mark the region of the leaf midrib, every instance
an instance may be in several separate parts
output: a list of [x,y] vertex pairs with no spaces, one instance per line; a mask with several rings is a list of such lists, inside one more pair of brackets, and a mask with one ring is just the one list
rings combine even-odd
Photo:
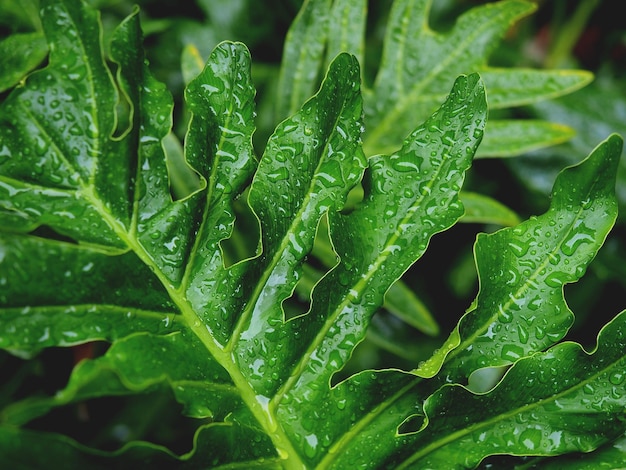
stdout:
[[[346,99],[344,99],[340,110],[336,115],[330,136],[326,140],[326,142],[321,150],[321,158],[318,159],[318,163],[314,171],[307,191],[290,225],[270,262],[264,270],[248,303],[248,306],[240,318],[226,348],[228,350],[232,350],[237,341],[243,332],[248,320],[254,311],[258,300],[264,290],[269,279],[291,242],[288,235],[295,232],[295,228],[302,222],[304,212],[310,207],[311,196],[314,192],[313,189],[319,179],[319,171],[324,164],[328,161],[328,151],[329,143],[333,136],[337,134],[336,129],[341,118],[344,110],[348,105]],[[321,213],[316,224],[316,227],[323,215]]]
[[[278,407],[283,398],[293,387],[305,369],[311,356],[323,341],[335,321],[344,309],[363,295],[372,278],[378,276],[378,272],[383,263],[392,255],[392,251],[382,249],[379,255],[372,264],[372,268],[364,275],[362,275],[352,289],[347,289],[347,294],[342,301],[328,318],[305,353],[295,366],[289,378],[278,391],[273,398],[271,402],[273,407]],[[441,164],[437,169],[426,186],[430,190],[420,192],[420,196],[406,211],[405,215],[397,226],[390,238],[386,240],[385,248],[396,244],[397,240],[403,235],[398,228],[406,224],[413,218],[415,213],[424,200],[432,194],[432,188],[446,165]],[[357,292],[356,297],[351,291]],[[339,264],[334,268],[336,269],[341,265]],[[396,280],[402,276],[401,273]]]
[[196,313],[179,289],[174,286],[160,270],[151,257],[139,242],[123,229],[118,222],[106,209],[96,196],[91,193],[91,202],[102,216],[114,229],[119,238],[124,241],[145,265],[150,267],[163,286],[174,303],[177,306],[191,331],[195,334],[218,363],[227,370],[236,388],[254,416],[259,421],[278,449],[282,449],[291,458],[285,461],[286,468],[301,469],[303,465],[291,443],[280,427],[276,428],[268,417],[267,413],[257,401],[254,392],[246,379],[238,368],[234,367],[231,356],[220,348],[208,330],[204,326]]
[[[509,295],[509,299],[505,302],[502,308],[508,310],[513,303],[521,298],[527,290],[531,289],[533,285],[537,285],[536,279],[539,277],[539,273],[548,265],[552,255],[559,251],[563,243],[567,238],[573,229],[574,224],[581,218],[584,209],[581,205],[572,220],[567,231],[565,231],[558,243],[556,243],[554,249],[546,255],[543,261],[517,290],[513,294]],[[461,342],[451,351],[447,355],[444,361],[442,368],[446,366],[450,361],[463,352],[480,336],[487,330],[492,323],[496,322],[499,316],[499,312],[494,312],[488,321],[484,322],[482,327],[478,329],[471,335]],[[587,193],[588,199],[600,177],[597,174]],[[567,310],[571,313],[563,298],[563,304],[565,304]],[[563,294],[564,284],[559,287]],[[553,209],[548,212],[546,216],[550,215],[550,212],[557,210]]]
[[[100,127],[101,121],[98,119],[96,94],[94,86],[94,77],[90,58],[86,53],[86,48],[81,34],[77,33],[78,41],[82,54],[82,61],[85,65],[87,72],[87,83],[89,83],[91,108],[91,122],[98,123],[98,138],[91,139],[95,142],[93,154],[97,155],[101,155]],[[112,90],[115,90],[113,83],[113,78],[100,55],[102,67],[109,81]],[[67,16],[70,20],[75,31],[80,31],[76,24],[73,16],[66,10]],[[93,184],[98,164],[93,164],[92,171],[89,182]],[[102,32],[99,30],[98,39],[98,43],[102,51]],[[75,171],[77,170],[72,165],[68,165]],[[100,21],[98,13],[98,21]]]
[[401,398],[420,382],[424,379],[415,375],[413,380],[389,398],[385,400],[380,404],[376,406],[375,411],[367,413],[333,444],[323,459],[319,463],[317,469],[320,470],[330,467],[341,455],[341,449],[348,445],[360,432],[392,406],[395,402]]

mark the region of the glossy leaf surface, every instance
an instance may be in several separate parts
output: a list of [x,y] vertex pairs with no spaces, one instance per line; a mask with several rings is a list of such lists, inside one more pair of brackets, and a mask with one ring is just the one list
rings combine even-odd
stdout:
[[47,51],[45,39],[41,33],[24,33],[10,36],[0,42],[0,92],[5,91],[15,85],[40,63],[47,56]]
[[562,339],[573,322],[573,315],[565,302],[563,291],[564,285],[576,281],[582,276],[616,220],[615,176],[623,143],[620,137],[613,135],[599,146],[582,164],[563,170],[554,186],[551,206],[547,213],[490,235],[480,234],[476,242],[475,251],[481,289],[472,310],[465,315],[447,341],[428,363],[421,366],[417,373],[429,378],[437,373],[442,361],[447,361],[443,371],[447,381],[462,381],[478,368],[508,365],[534,352],[543,350]]
[[504,205],[493,199],[477,193],[469,192],[466,191],[462,193],[461,198],[465,207],[465,213],[462,219],[463,222],[473,223],[477,222],[499,224],[497,225],[511,226],[519,224],[521,221],[518,215]]
[[[624,435],[624,313],[618,316],[599,334],[597,350],[590,355],[575,343],[559,343],[573,319],[563,296],[563,285],[580,279],[616,219],[615,176],[622,140],[613,134],[580,165],[566,169],[556,182],[548,213],[478,239],[475,251],[481,286],[477,300],[440,351],[416,371],[394,369],[359,372],[339,380],[381,306],[434,336],[439,326],[397,281],[426,251],[433,237],[466,217],[515,225],[514,213],[461,189],[486,128],[487,104],[483,82],[478,74],[456,74],[423,124],[414,123],[396,150],[367,159],[362,149],[365,120],[358,57],[330,49],[326,72],[318,91],[286,90],[288,116],[278,124],[259,159],[253,148],[255,97],[249,50],[241,43],[221,42],[185,89],[185,104],[191,115],[182,148],[172,133],[172,99],[165,86],[153,77],[143,54],[138,8],[112,33],[110,47],[103,47],[98,13],[81,0],[42,0],[42,21],[50,53],[49,63],[26,78],[0,105],[0,348],[33,361],[42,350],[107,343],[99,355],[76,363],[62,388],[3,405],[0,417],[0,462],[33,467],[57,464],[95,468],[133,468],[144,465],[184,468],[394,468],[447,465],[473,466],[492,454],[548,456],[592,450]],[[103,449],[38,426],[42,419],[60,409],[114,397],[147,399],[166,396],[168,409],[192,429],[184,450],[174,451],[149,437],[132,435],[116,449]],[[364,11],[362,2],[310,2],[334,20],[357,17],[353,32],[333,47],[358,49]],[[462,386],[475,370],[495,366],[511,366],[501,382],[487,394],[475,394]],[[249,220],[238,216],[243,205],[260,234],[251,254],[232,257],[227,243]],[[514,18],[529,6],[513,0],[464,18],[486,21],[494,35],[502,30],[502,11]],[[301,14],[299,29],[308,39],[323,33],[314,17]],[[315,253],[327,264],[314,274],[306,259]],[[304,278],[309,307],[293,302]],[[176,195],[172,180],[183,174],[190,184]],[[293,86],[307,69],[303,61],[293,68]],[[312,64],[325,56],[313,43]],[[197,63],[186,66],[189,79]],[[584,436],[573,429],[583,423]]]
[[500,453],[502,448],[512,455],[551,455],[577,451],[589,452],[601,445],[622,435],[624,428],[624,408],[626,404],[625,370],[626,354],[626,312],[622,312],[600,332],[597,349],[590,355],[576,343],[562,343],[547,351],[520,360],[510,369],[496,389],[485,395],[475,395],[459,385],[443,387],[426,401],[424,408],[430,420],[426,432],[419,433],[420,438],[414,444],[422,450],[410,450],[402,455],[395,468],[437,468],[441,466],[472,468],[486,456]]

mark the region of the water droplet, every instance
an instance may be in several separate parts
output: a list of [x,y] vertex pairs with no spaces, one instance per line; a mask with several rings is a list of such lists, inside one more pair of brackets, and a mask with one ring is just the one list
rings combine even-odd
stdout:
[[583,391],[585,394],[592,395],[596,393],[594,386],[588,383],[583,385]]
[[610,374],[609,379],[610,383],[614,385],[621,385],[624,381],[626,377],[626,372],[620,370],[614,372]]
[[433,123],[428,126],[428,128],[429,132],[438,133],[442,133],[443,131],[439,128],[437,124]]
[[535,337],[540,340],[544,338],[546,335],[545,328],[541,327],[542,326],[537,326],[535,329]]
[[568,278],[567,274],[562,272],[553,272],[546,277],[545,280],[546,285],[553,288],[557,288],[561,287],[567,282]]
[[79,136],[83,135],[83,132],[81,128],[75,123],[70,127],[68,131],[70,135],[75,136]]
[[275,182],[286,180],[289,176],[289,172],[287,168],[285,167],[279,167],[274,169],[271,173],[267,174],[267,177],[270,181]]
[[390,162],[393,168],[397,171],[402,172],[406,172],[413,171],[419,173],[423,160],[422,158],[414,155],[399,155],[395,154],[390,157]]
[[516,242],[509,242],[509,246],[513,252],[516,256],[521,257],[525,255],[528,252],[530,244],[527,242],[523,242],[519,240],[514,241]]
[[529,334],[527,330],[523,327],[520,325],[518,325],[517,329],[519,341],[523,344],[527,343],[529,338]]
[[521,432],[519,439],[520,444],[530,450],[536,450],[541,446],[542,434],[541,430],[532,428],[528,428]]
[[523,357],[524,353],[524,349],[518,345],[512,344],[506,344],[502,347],[501,354],[501,358],[507,361],[514,362]]
[[310,434],[305,436],[305,439],[303,444],[304,450],[305,455],[309,458],[313,458],[317,455],[317,450],[318,440],[316,434]]
[[543,300],[540,296],[536,295],[528,304],[528,308],[531,310],[535,311],[539,309],[542,305],[543,304]]
[[504,309],[502,305],[499,305],[498,309],[499,311],[498,319],[503,323],[510,323],[512,322],[513,318],[512,314],[508,311]]
[[560,254],[556,253],[549,253],[549,262],[553,265],[557,265],[560,263],[561,259],[561,258]]
[[573,255],[580,246],[584,244],[593,243],[595,232],[588,227],[586,227],[582,221],[578,220],[567,236],[564,240],[561,246],[561,250],[565,255],[569,256]]

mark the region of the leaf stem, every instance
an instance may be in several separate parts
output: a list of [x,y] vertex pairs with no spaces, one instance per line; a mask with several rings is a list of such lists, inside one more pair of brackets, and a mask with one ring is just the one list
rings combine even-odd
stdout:
[[256,394],[239,369],[235,366],[236,362],[230,353],[221,348],[212,336],[209,330],[204,326],[192,307],[184,296],[167,278],[158,268],[153,259],[139,242],[121,224],[107,209],[91,187],[83,187],[82,193],[96,209],[116,234],[135,254],[143,263],[150,267],[164,287],[172,300],[178,308],[188,327],[200,340],[214,359],[227,371],[241,395],[242,399],[274,444],[279,456],[283,459],[283,467],[287,470],[302,470],[307,468],[282,428],[277,425],[270,409]]

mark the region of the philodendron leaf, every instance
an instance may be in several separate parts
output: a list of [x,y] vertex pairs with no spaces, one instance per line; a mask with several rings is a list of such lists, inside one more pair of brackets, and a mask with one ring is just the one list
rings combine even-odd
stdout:
[[[451,81],[460,73],[480,72],[483,76],[490,104],[494,103],[496,108],[505,108],[552,98],[578,89],[590,82],[592,77],[590,73],[581,71],[510,69],[492,68],[487,63],[489,56],[510,26],[535,10],[536,6],[532,3],[520,0],[508,0],[490,3],[471,9],[459,17],[453,28],[445,33],[439,33],[429,28],[430,0],[394,0],[387,25],[381,64],[372,91],[366,94],[366,113],[368,128],[364,141],[366,153],[384,152],[407,132],[406,124],[427,116],[441,99]],[[505,155],[524,152],[526,148],[545,146],[567,139],[572,132],[563,126],[565,135],[554,135],[559,128],[551,128],[552,133],[546,135],[543,124],[524,123],[525,129],[532,131],[523,142],[509,141],[506,146],[500,148],[498,135],[490,136],[490,127],[499,121],[492,121],[487,127],[484,140],[487,147],[504,151]]]
[[474,394],[460,385],[446,385],[429,398],[424,405],[428,421],[427,427],[418,436],[412,448],[405,448],[385,463],[388,468],[472,468],[487,456],[504,452],[514,455],[557,455],[577,451],[588,452],[623,435],[626,424],[624,413],[626,402],[626,310],[603,328],[599,335],[597,349],[590,355],[577,344],[568,342],[560,344],[543,353],[539,353],[520,360],[509,370],[499,385],[486,395]]
[[352,54],[358,59],[360,63],[363,63],[365,55],[365,34],[367,15],[367,2],[363,0],[334,0],[330,14],[328,26],[328,30],[333,33],[328,36],[328,42],[326,46],[326,61],[325,66],[329,64],[335,56],[342,52],[347,52]]
[[465,213],[461,221],[469,223],[487,223],[508,226],[518,225],[521,221],[518,215],[510,209],[498,201],[486,196],[472,192],[462,191],[461,198],[465,208]]
[[475,253],[480,282],[480,291],[471,311],[465,315],[447,341],[431,359],[417,369],[417,374],[427,377],[434,376],[445,361],[443,373],[448,381],[462,381],[478,368],[508,365],[528,355],[545,349],[563,338],[573,321],[573,316],[564,299],[563,285],[579,280],[603,243],[617,217],[617,203],[615,195],[615,177],[623,143],[619,136],[613,135],[595,149],[589,157],[579,164],[564,170],[558,177],[553,189],[551,207],[545,214],[489,235],[479,234],[475,247]]
[[[367,155],[392,152],[411,130],[413,123],[422,121],[435,110],[448,91],[457,75],[480,72],[487,89],[490,105],[493,109],[504,109],[550,99],[570,93],[588,84],[593,78],[591,73],[579,70],[536,70],[524,68],[501,68],[488,66],[488,57],[512,24],[536,10],[536,4],[521,0],[507,0],[494,2],[471,9],[459,17],[453,28],[443,34],[433,30],[428,26],[432,0],[394,0],[386,23],[382,57],[372,89],[364,89],[367,130],[364,137],[364,148]],[[309,0],[304,3],[286,38],[283,61],[281,67],[281,89],[285,98],[278,101],[277,108],[278,118],[294,112],[314,88],[322,62],[323,52],[327,48],[326,66],[339,51],[347,51],[362,59],[365,40],[366,6],[364,0]],[[484,142],[477,156],[512,156],[565,141],[572,137],[572,129],[566,126],[537,121],[494,121],[487,125]],[[513,138],[521,128],[520,139]]]
[[567,126],[551,122],[526,119],[528,120],[499,120],[490,122],[489,129],[489,139],[482,144],[475,158],[508,157],[512,157],[538,149],[562,143],[572,138],[575,134],[575,130]]
[[[367,156],[393,152],[417,122],[423,122],[443,100],[457,75],[479,72],[486,86],[491,107],[503,109],[553,98],[576,90],[586,85],[593,78],[589,72],[569,70],[535,70],[523,68],[498,68],[487,65],[489,56],[511,25],[535,10],[535,4],[521,0],[509,0],[492,3],[471,9],[461,16],[453,27],[445,33],[434,32],[428,25],[432,0],[394,0],[386,23],[383,53],[374,83],[363,90],[366,130],[364,136],[364,149]],[[309,0],[304,3],[286,38],[281,66],[280,93],[276,105],[277,117],[281,118],[295,111],[314,89],[323,63],[327,65],[337,52],[343,50],[363,58],[367,9],[364,0]],[[509,157],[566,141],[573,136],[573,129],[549,121],[517,120],[490,120],[476,157]],[[512,225],[515,215],[482,197],[468,201],[481,212],[468,213],[467,221]],[[326,62],[322,62],[325,47],[327,55]],[[403,298],[404,303],[412,302],[410,298]],[[391,296],[386,304],[394,302]],[[401,289],[392,288],[396,294]],[[431,334],[433,328],[425,328]]]
[[[626,428],[623,411],[626,403],[626,375],[624,369],[626,358],[626,311],[619,315],[600,332],[597,349],[590,355],[574,342],[562,343],[545,352],[526,357],[513,365],[496,388],[486,394],[476,394],[459,385],[445,385],[427,398],[429,385],[418,377],[392,370],[358,374],[335,386],[329,406],[347,410],[346,415],[358,416],[357,423],[324,458],[319,468],[474,468],[486,456],[503,454],[516,455],[554,456],[574,452],[589,452],[623,435]],[[619,448],[606,451],[611,460],[623,454]],[[343,413],[337,413],[336,426],[341,426]],[[601,454],[595,463],[601,465]]]
[[[432,235],[454,224],[463,213],[458,194],[473,153],[481,138],[486,109],[482,85],[477,75],[458,78],[447,101],[426,123],[407,138],[402,149],[390,156],[382,156],[371,161],[364,183],[366,191],[363,202],[350,214],[329,213],[331,236],[341,262],[314,288],[311,311],[297,321],[308,325],[300,336],[308,346],[290,376],[270,401],[270,407],[276,407],[278,417],[289,434],[296,437],[296,443],[310,466],[318,464],[331,447],[341,448],[344,437],[360,419],[366,408],[357,413],[352,405],[346,406],[345,387],[339,393],[328,389],[332,375],[347,361],[354,347],[364,336],[370,316],[382,303],[386,290],[425,250]],[[399,189],[402,193],[393,198],[388,198]]]
[[306,7],[301,10],[293,22],[288,33],[284,50],[279,85],[280,94],[278,94],[276,108],[278,118],[282,119],[297,111],[302,104],[314,91],[319,78],[320,72],[324,57],[324,46],[328,33],[328,16],[332,0],[312,0],[306,2]]
[[605,445],[590,453],[576,453],[569,456],[564,456],[557,459],[551,459],[538,457],[515,468],[533,470],[537,469],[556,470],[564,468],[571,470],[611,470],[621,468],[626,460],[626,435],[624,437]]
[[[475,251],[482,285],[478,298],[445,347],[417,373],[397,370],[363,371],[333,385],[334,375],[343,370],[394,283],[424,254],[432,237],[457,223],[464,214],[461,186],[483,136],[487,113],[484,85],[478,74],[459,75],[440,108],[407,135],[399,150],[366,159],[360,145],[364,127],[359,64],[355,56],[340,52],[332,61],[318,91],[277,126],[259,160],[253,151],[254,97],[248,49],[240,43],[224,42],[216,46],[203,70],[187,84],[184,101],[191,116],[182,151],[171,141],[172,100],[165,87],[153,78],[144,59],[137,9],[111,34],[110,62],[105,62],[98,15],[81,0],[41,0],[42,21],[50,52],[49,64],[30,75],[0,103],[0,348],[28,357],[50,347],[65,347],[104,339],[110,346],[99,356],[76,364],[65,387],[50,396],[33,396],[7,404],[0,415],[0,465],[134,468],[140,465],[182,468],[399,468],[437,462],[450,452],[452,465],[474,464],[494,453],[545,455],[590,449],[624,434],[624,313],[601,333],[597,350],[592,356],[570,342],[541,353],[564,335],[572,319],[563,299],[562,285],[580,277],[614,221],[615,204],[612,192],[621,139],[613,135],[582,164],[566,170],[556,183],[552,208],[544,215],[498,233],[478,237]],[[136,394],[139,399],[157,390],[174,397],[196,432],[182,453],[148,441],[131,441],[109,452],[53,432],[36,431],[38,419],[54,408],[93,399]],[[308,269],[305,263],[326,217],[329,244],[324,255],[335,262],[312,288],[310,309],[283,309]],[[246,204],[261,236],[252,254],[227,261],[227,242],[237,227],[236,208]],[[508,373],[488,395],[476,395],[456,383],[480,367],[512,364]],[[180,195],[171,185],[167,151],[176,152],[179,168],[193,183]],[[585,427],[585,436],[575,436],[570,414]],[[509,446],[495,447],[506,434],[518,438]],[[523,381],[534,381],[534,388],[521,388]]]
[[[232,424],[220,423],[200,427],[196,435],[196,448],[181,458],[161,446],[145,442],[132,442],[116,452],[102,452],[81,445],[63,435],[37,432],[28,430],[22,431],[8,427],[0,427],[0,441],[4,445],[0,454],[0,463],[3,467],[28,469],[37,468],[45,468],[53,465],[58,468],[87,468],[97,470],[106,470],[113,467],[127,470],[146,467],[187,469],[216,468],[233,465],[232,462],[242,462],[241,467],[261,470],[280,469],[280,459],[265,457],[271,450],[271,442],[254,428],[244,428]],[[241,442],[255,443],[251,445],[241,445]]]
[[47,51],[45,39],[41,33],[30,33],[16,34],[0,41],[0,92],[3,92],[17,84],[21,80],[32,70],[41,63],[47,54]]

